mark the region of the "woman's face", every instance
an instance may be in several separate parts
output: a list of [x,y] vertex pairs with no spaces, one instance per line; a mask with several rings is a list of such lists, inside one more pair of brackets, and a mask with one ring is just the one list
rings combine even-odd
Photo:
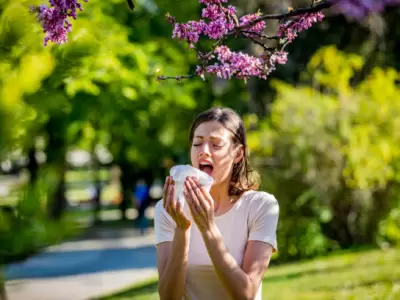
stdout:
[[217,121],[208,121],[200,124],[195,130],[191,149],[191,160],[193,167],[197,168],[205,172],[214,178],[214,184],[220,184],[224,182],[229,182],[231,177],[233,165],[234,163],[239,161],[241,157],[239,155],[243,154],[238,152],[241,148],[234,144],[232,140],[232,133]]

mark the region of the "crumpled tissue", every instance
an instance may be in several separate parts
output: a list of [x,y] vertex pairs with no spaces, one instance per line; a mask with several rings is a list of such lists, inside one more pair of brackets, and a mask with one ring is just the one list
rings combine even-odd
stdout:
[[175,182],[175,198],[180,202],[182,209],[185,202],[183,191],[184,193],[184,184],[187,177],[189,176],[197,178],[201,186],[205,187],[207,191],[210,191],[212,185],[214,180],[211,176],[204,172],[200,170],[189,165],[176,165],[170,169],[170,175]]

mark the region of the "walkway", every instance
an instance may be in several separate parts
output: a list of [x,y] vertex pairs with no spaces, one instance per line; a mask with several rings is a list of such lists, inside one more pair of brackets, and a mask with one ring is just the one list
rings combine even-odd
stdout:
[[154,237],[152,231],[141,237],[137,229],[129,229],[111,229],[99,231],[93,239],[67,242],[57,246],[51,247],[41,254],[34,256],[22,263],[10,265],[6,270],[6,288],[8,295],[8,300],[87,300],[93,297],[97,297],[123,288],[137,282],[157,276]]

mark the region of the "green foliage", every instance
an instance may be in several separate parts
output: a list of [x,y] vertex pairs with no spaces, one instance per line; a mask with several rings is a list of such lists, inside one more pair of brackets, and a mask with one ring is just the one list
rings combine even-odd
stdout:
[[[400,295],[398,284],[400,277],[399,267],[400,249],[392,249],[385,251],[379,250],[352,252],[343,252],[331,256],[279,266],[269,266],[262,284],[263,292],[263,299],[301,300],[316,299],[320,300],[329,299],[397,299]],[[159,299],[157,291],[157,282],[153,281],[145,285],[138,285],[108,296],[100,297],[98,300]]]
[[[178,43],[170,40],[171,30],[166,23],[163,15],[166,9],[177,7],[174,1],[152,4],[148,1],[137,2],[135,13],[128,10],[125,0],[106,1],[92,0],[83,5],[84,10],[73,23],[73,29],[66,44],[43,46],[43,33],[34,15],[29,14],[29,5],[43,3],[39,0],[21,1],[0,1],[0,162],[10,157],[15,150],[23,156],[36,145],[38,136],[45,139],[42,147],[48,160],[40,169],[53,170],[50,176],[52,189],[42,188],[40,195],[28,187],[17,196],[16,210],[1,212],[1,241],[2,247],[1,262],[22,258],[46,245],[59,241],[70,233],[70,222],[63,219],[57,222],[49,221],[48,216],[52,203],[62,209],[66,202],[60,196],[64,192],[63,179],[66,173],[65,162],[66,152],[72,148],[81,148],[93,152],[99,143],[112,152],[114,163],[124,165],[125,180],[130,190],[136,179],[129,176],[132,172],[143,169],[154,169],[157,173],[162,167],[162,159],[181,154],[186,145],[186,130],[200,99],[195,100],[194,93],[204,88],[204,83],[190,82],[184,85],[172,81],[159,83],[156,79],[159,72],[167,74],[190,73],[195,58],[183,54],[186,50]],[[188,16],[197,11],[198,3],[180,8],[180,13]]]
[[22,102],[24,96],[33,94],[39,90],[42,86],[42,81],[50,75],[54,68],[55,63],[54,59],[47,49],[44,49],[40,39],[40,28],[33,16],[29,14],[27,7],[27,1],[2,1],[0,4],[0,158],[3,158],[6,152],[21,146],[29,133],[29,128],[39,117],[39,113]]
[[[279,233],[281,249],[280,258],[306,257],[324,253],[339,246],[346,247],[355,243],[372,243],[376,241],[379,222],[387,217],[394,205],[394,189],[397,185],[399,173],[400,143],[400,90],[396,83],[399,78],[399,73],[392,69],[375,68],[368,77],[355,87],[351,85],[352,79],[363,64],[361,57],[340,52],[331,46],[319,50],[311,60],[303,77],[308,80],[308,84],[293,86],[277,80],[273,83],[277,91],[277,98],[271,107],[271,118],[262,122],[259,129],[249,135],[249,143],[256,156],[255,162],[265,166],[265,187],[276,195],[282,205]],[[248,117],[247,124],[255,123]],[[390,232],[394,233],[392,221]]]
[[49,176],[41,175],[42,179],[33,187],[27,187],[21,190],[18,194],[19,201],[15,207],[7,206],[0,207],[0,242],[2,246],[0,252],[0,265],[25,259],[31,255],[41,251],[44,247],[61,242],[65,239],[74,236],[79,232],[79,228],[77,224],[73,219],[66,217],[61,220],[56,222],[48,220],[46,209],[46,199],[49,188],[53,186]]
[[400,207],[397,207],[390,212],[388,217],[385,220],[380,223],[379,230],[379,240],[382,244],[387,243],[396,245],[400,245]]
[[[37,136],[45,138],[48,169],[55,169],[53,186],[60,184],[67,149],[81,148],[94,152],[96,145],[101,144],[110,150],[116,163],[122,166],[129,192],[135,179],[132,175],[139,170],[149,169],[159,177],[164,159],[174,157],[186,163],[188,127],[195,113],[214,105],[228,105],[243,113],[260,107],[274,94],[260,92],[250,96],[252,102],[248,104],[250,90],[263,90],[255,85],[244,86],[236,81],[222,82],[186,81],[182,84],[172,81],[157,82],[154,78],[161,73],[167,75],[192,73],[196,61],[192,51],[189,55],[183,44],[171,40],[171,27],[165,22],[164,13],[169,12],[180,20],[198,18],[199,1],[178,2],[171,0],[136,2],[137,9],[132,13],[124,0],[103,1],[90,0],[78,14],[67,44],[43,46],[43,34],[37,21],[28,12],[28,5],[43,2],[39,0],[13,1],[0,1],[0,162],[15,149],[24,154],[35,145]],[[247,127],[257,129],[250,132],[248,141],[256,164],[263,169],[264,188],[275,194],[281,204],[281,220],[279,224],[279,259],[283,260],[313,256],[356,243],[386,242],[393,243],[400,241],[397,205],[399,148],[399,76],[395,70],[377,68],[358,84],[370,58],[341,52],[331,46],[317,51],[300,77],[307,83],[296,87],[280,81],[272,81],[277,94],[276,102],[268,107],[272,112],[270,118],[260,121],[255,114],[245,116]],[[42,196],[29,194],[19,202],[17,215],[24,215],[15,228],[9,214],[2,214],[2,233],[9,229],[16,237],[7,234],[8,255],[13,252],[19,255],[55,239],[49,230],[58,227],[46,219],[44,210],[31,212]],[[310,31],[291,46],[291,62],[271,76],[284,75],[286,81],[297,81],[299,71],[315,48],[315,43],[324,44],[333,39],[346,41],[346,35],[365,40],[362,47],[355,42],[347,43],[351,49],[360,50],[375,47],[362,28],[342,25],[343,19],[324,22],[326,27]],[[375,60],[390,63],[392,53]],[[389,36],[393,38],[395,26],[388,26]],[[386,47],[396,53],[389,42]],[[40,236],[36,241],[31,236]]]
[[[147,144],[151,141],[171,145],[174,137],[180,131],[178,115],[188,109],[194,109],[196,105],[191,92],[201,87],[194,82],[181,85],[171,82],[157,83],[156,78],[159,71],[168,74],[188,73],[191,64],[180,45],[170,40],[171,33],[163,17],[164,10],[175,6],[172,2],[164,1],[159,8],[154,2],[155,11],[146,3],[137,3],[137,10],[133,13],[126,9],[126,1],[103,2],[94,0],[84,6],[84,10],[73,24],[74,30],[70,33],[68,44],[43,47],[43,35],[34,16],[28,14],[28,1],[5,1],[1,9],[0,36],[1,34],[0,85],[1,98],[0,109],[4,131],[8,124],[15,124],[13,129],[1,134],[0,147],[5,150],[7,145],[18,147],[31,143],[23,137],[41,134],[41,128],[47,121],[49,115],[63,116],[64,122],[90,126],[97,130],[113,128],[118,133],[118,137],[111,133],[111,137],[119,140],[122,135],[134,149],[129,150],[130,153],[141,152],[141,148],[154,149]],[[147,138],[149,134],[149,127],[158,128],[168,121],[174,124],[160,132],[160,140]],[[194,12],[199,4],[179,10],[183,13]],[[143,124],[143,129],[134,132],[130,129],[139,127]],[[166,139],[162,131],[167,131],[170,137]],[[29,4],[37,4],[41,1],[30,1]],[[133,162],[135,155],[129,154]],[[147,35],[142,35],[148,28]]]

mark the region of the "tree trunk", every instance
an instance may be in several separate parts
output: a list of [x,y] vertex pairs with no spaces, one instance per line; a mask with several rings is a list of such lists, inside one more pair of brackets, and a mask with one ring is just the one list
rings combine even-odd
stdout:
[[390,204],[390,195],[393,188],[393,182],[389,182],[385,187],[374,192],[372,196],[373,197],[372,202],[372,206],[368,213],[368,217],[364,232],[363,239],[363,243],[375,243],[379,224],[384,218],[388,216],[389,213],[392,206]]
[[56,168],[57,172],[58,179],[58,183],[56,189],[54,193],[50,192],[49,199],[49,214],[52,220],[60,220],[62,217],[67,207],[67,200],[65,196],[65,192],[66,184],[65,179],[66,169],[66,165],[61,165]]
[[100,214],[101,210],[101,193],[102,189],[100,177],[100,168],[98,158],[93,149],[92,153],[93,173],[93,180],[95,187],[95,195],[93,201],[93,206],[94,222],[97,223],[101,222]]
[[54,191],[49,190],[48,201],[48,209],[51,220],[59,220],[62,216],[67,206],[67,201],[65,195],[65,189],[66,185],[65,180],[65,176],[67,169],[67,165],[65,159],[67,151],[66,130],[65,123],[62,119],[50,118],[46,126],[46,130],[48,134],[48,143],[46,148],[47,164],[50,167],[57,179],[57,185]]
[[36,150],[34,146],[33,146],[29,148],[28,153],[28,162],[27,167],[29,171],[30,175],[30,178],[29,183],[31,186],[35,186],[36,181],[37,183],[39,169],[39,165],[36,159]]
[[120,177],[122,192],[122,198],[119,207],[121,214],[121,220],[127,220],[126,210],[132,205],[132,194],[134,182],[135,182],[133,174],[131,165],[129,163],[125,162],[119,165],[121,169],[121,177]]
[[342,191],[337,195],[331,205],[332,213],[332,221],[322,225],[324,234],[330,238],[338,242],[341,247],[347,248],[355,244],[371,244],[375,243],[379,222],[387,216],[390,211],[390,193],[392,190],[393,186],[390,182],[385,188],[375,191],[372,196],[372,205],[367,211],[364,202],[368,199],[356,199],[354,193],[345,187],[342,187]]
[[0,300],[7,300],[7,298],[5,286],[5,282],[4,278],[2,274],[0,274]]
[[346,186],[344,181],[339,189],[339,190],[333,198],[331,204],[332,219],[329,223],[322,224],[322,230],[324,234],[329,238],[338,242],[339,245],[344,248],[347,248],[353,244],[353,238],[348,217],[352,210],[351,201],[351,191]]

